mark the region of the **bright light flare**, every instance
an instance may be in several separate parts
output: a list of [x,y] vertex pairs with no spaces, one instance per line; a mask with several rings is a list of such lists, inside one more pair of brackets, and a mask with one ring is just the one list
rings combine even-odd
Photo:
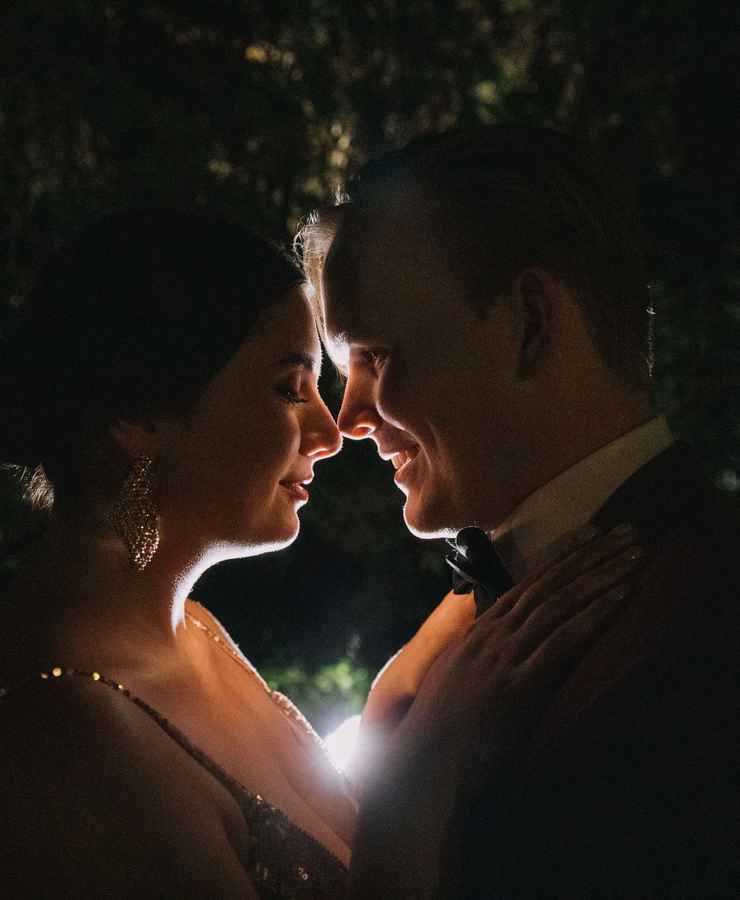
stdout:
[[323,739],[334,766],[341,771],[345,771],[349,764],[357,748],[361,718],[359,714],[345,720],[332,732]]

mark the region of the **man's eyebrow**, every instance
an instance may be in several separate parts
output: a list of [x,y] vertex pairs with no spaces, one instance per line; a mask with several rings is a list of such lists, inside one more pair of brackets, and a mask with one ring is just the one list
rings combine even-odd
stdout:
[[272,367],[277,368],[296,366],[305,369],[318,377],[321,370],[321,358],[317,358],[310,354],[302,352],[294,352],[286,355],[273,362]]

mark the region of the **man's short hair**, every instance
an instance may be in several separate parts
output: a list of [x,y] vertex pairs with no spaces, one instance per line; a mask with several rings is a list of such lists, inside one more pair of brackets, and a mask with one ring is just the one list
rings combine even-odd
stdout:
[[606,365],[629,387],[643,387],[648,381],[649,296],[635,199],[631,187],[612,162],[601,161],[586,143],[545,127],[491,126],[448,132],[418,140],[368,163],[350,180],[335,209],[316,214],[307,229],[326,238],[335,231],[343,211],[361,210],[381,213],[392,198],[423,197],[424,227],[459,274],[467,300],[485,312],[496,300],[507,295],[517,274],[529,266],[540,266],[563,281],[582,308],[589,332]]

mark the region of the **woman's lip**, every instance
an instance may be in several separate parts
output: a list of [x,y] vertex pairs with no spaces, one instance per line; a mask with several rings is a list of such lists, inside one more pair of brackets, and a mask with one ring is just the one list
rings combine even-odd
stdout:
[[299,482],[280,482],[280,485],[286,489],[292,496],[299,500],[308,501],[310,495],[307,489]]

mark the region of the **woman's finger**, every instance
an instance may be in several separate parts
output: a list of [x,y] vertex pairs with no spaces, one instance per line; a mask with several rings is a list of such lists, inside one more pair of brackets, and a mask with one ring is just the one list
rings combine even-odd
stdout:
[[523,579],[503,595],[497,599],[493,606],[480,617],[479,621],[485,618],[489,620],[501,617],[508,614],[518,601],[522,594],[538,581],[547,570],[557,565],[580,549],[590,544],[597,538],[603,537],[603,531],[592,523],[573,531],[564,536],[556,545],[553,554],[545,566]]
[[549,566],[527,579],[527,586],[511,609],[508,615],[510,627],[517,629],[529,617],[533,610],[549,600],[554,595],[581,576],[620,554],[628,547],[635,545],[638,538],[638,532],[632,525],[625,524],[569,553],[558,563]]
[[599,596],[578,613],[565,621],[533,651],[526,661],[527,681],[534,687],[536,683],[546,684],[557,689],[558,678],[565,679],[574,665],[606,629],[632,591],[632,583],[623,583],[612,588]]
[[628,547],[616,556],[585,572],[550,596],[548,602],[535,607],[528,617],[519,627],[517,637],[517,659],[523,659],[527,657],[565,622],[577,615],[613,588],[631,582],[644,561],[644,551],[639,545]]

